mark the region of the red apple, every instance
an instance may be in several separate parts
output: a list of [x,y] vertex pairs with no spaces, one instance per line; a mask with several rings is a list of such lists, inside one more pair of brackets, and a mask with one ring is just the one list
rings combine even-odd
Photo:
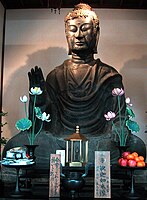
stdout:
[[118,163],[119,165],[122,159],[123,158],[121,158],[118,159]]
[[123,152],[122,155],[122,157],[126,159],[127,157],[130,153],[131,152]]
[[119,165],[122,159],[123,158],[121,158],[118,159],[118,163]]
[[129,160],[128,161],[128,166],[131,167],[136,167],[137,163],[135,160],[131,159]]
[[122,166],[127,166],[128,160],[123,158],[120,158],[118,161],[119,165]]

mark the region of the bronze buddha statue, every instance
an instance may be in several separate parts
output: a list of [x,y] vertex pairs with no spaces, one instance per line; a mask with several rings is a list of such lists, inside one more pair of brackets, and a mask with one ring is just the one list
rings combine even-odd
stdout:
[[51,119],[50,127],[46,129],[58,136],[61,135],[71,133],[75,130],[76,125],[80,125],[80,132],[84,134],[99,135],[106,133],[109,128],[104,116],[107,111],[116,109],[116,106],[111,94],[112,89],[115,87],[123,88],[122,77],[114,68],[100,61],[100,59],[94,59],[94,54],[96,54],[100,31],[99,24],[99,18],[89,5],[85,4],[77,4],[73,11],[67,14],[65,18],[65,32],[68,44],[69,54],[72,58],[65,61],[48,74],[46,81],[45,82],[42,74],[41,69],[37,67],[29,72],[30,87],[43,84],[44,93],[39,103],[38,101],[38,106],[42,106],[43,111],[51,114]]
[[[118,73],[116,69],[104,63],[99,59],[95,59],[93,55],[97,53],[97,48],[100,32],[99,19],[95,12],[93,12],[90,6],[86,4],[81,3],[76,5],[73,11],[67,14],[65,18],[65,32],[68,44],[70,59],[66,60],[59,66],[58,66],[48,74],[46,80],[44,79],[42,71],[39,67],[32,68],[28,74],[29,78],[29,87],[40,87],[43,92],[37,99],[37,106],[41,107],[42,112],[50,113],[51,117],[51,122],[46,124],[44,128],[48,132],[42,132],[37,138],[37,144],[39,144],[37,158],[37,165],[48,165],[49,153],[55,153],[56,149],[65,149],[65,144],[64,139],[69,134],[75,133],[75,128],[78,124],[80,128],[80,133],[84,134],[90,139],[89,148],[89,161],[94,162],[94,151],[99,150],[107,150],[111,152],[111,162],[117,162],[119,152],[112,138],[111,124],[105,119],[104,114],[111,110],[117,113],[118,111],[118,107],[116,99],[112,95],[113,88],[124,88],[122,81],[122,76]],[[130,151],[136,151],[140,154],[146,156],[146,150],[145,145],[139,137],[130,134],[129,140],[130,144]],[[5,148],[5,151],[10,148],[15,147],[17,145],[23,145],[26,143],[27,137],[25,133],[21,132],[12,138],[7,144]],[[124,94],[121,99],[121,112],[123,113],[126,107]],[[30,98],[29,109],[29,116],[32,117],[32,102]]]

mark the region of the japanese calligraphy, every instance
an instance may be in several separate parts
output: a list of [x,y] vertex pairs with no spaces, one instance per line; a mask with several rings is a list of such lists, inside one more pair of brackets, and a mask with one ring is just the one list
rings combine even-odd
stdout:
[[51,154],[50,157],[50,174],[49,178],[50,176],[49,183],[49,197],[60,197],[60,167],[61,159],[61,155],[57,154]]
[[110,170],[110,152],[108,151],[95,151],[95,179],[94,196],[96,198],[111,198],[111,191]]

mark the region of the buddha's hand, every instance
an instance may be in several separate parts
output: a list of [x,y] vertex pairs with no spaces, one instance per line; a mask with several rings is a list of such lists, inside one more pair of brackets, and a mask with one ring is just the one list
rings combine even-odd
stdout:
[[[29,90],[30,92],[31,88],[39,87],[41,89],[42,93],[43,94],[37,95],[36,103],[36,106],[44,107],[46,102],[46,89],[44,77],[42,72],[41,67],[40,69],[37,65],[34,69],[33,67],[29,73],[28,71],[29,83]],[[33,100],[33,95],[30,95],[30,104]]]

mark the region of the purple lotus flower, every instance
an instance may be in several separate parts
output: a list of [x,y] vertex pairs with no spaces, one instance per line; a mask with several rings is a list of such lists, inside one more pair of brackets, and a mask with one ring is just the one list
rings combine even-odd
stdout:
[[129,133],[129,131],[126,131],[126,128],[132,132],[138,132],[140,129],[138,123],[132,120],[135,116],[135,115],[130,106],[132,106],[132,104],[130,98],[127,98],[125,99],[126,107],[125,113],[122,113],[121,110],[121,98],[124,93],[125,93],[123,89],[121,88],[114,88],[112,91],[112,95],[117,101],[118,106],[117,119],[117,123],[116,121],[114,122],[113,118],[117,117],[116,116],[116,114],[112,111],[108,111],[104,116],[107,121],[110,121],[111,119],[112,125],[112,130],[118,137],[119,145],[121,146],[125,146],[126,144]]
[[112,91],[112,95],[115,96],[122,96],[124,94],[124,90],[121,88],[114,88]]
[[114,118],[115,118],[116,114],[114,112],[110,111],[108,112],[106,113],[108,114],[104,114],[104,118],[105,117],[107,121],[109,121]]

